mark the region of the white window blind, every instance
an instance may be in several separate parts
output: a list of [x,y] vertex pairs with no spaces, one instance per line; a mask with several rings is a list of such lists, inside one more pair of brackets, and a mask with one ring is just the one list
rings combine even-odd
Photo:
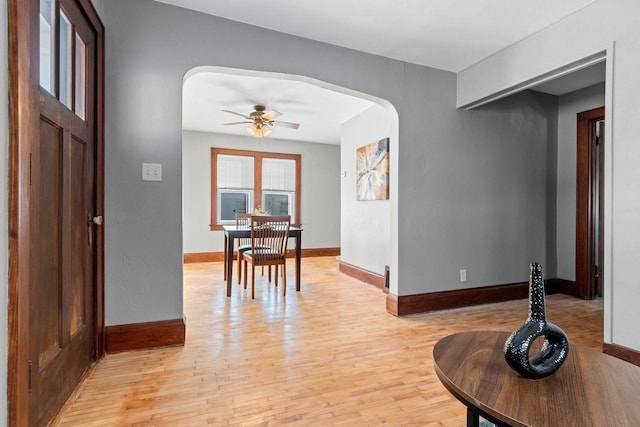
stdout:
[[253,189],[254,185],[254,158],[246,156],[225,155],[219,154],[217,158],[217,187],[223,189]]
[[262,165],[262,183],[263,191],[295,191],[295,183],[296,185],[295,174],[296,164],[295,160],[271,158],[264,158]]

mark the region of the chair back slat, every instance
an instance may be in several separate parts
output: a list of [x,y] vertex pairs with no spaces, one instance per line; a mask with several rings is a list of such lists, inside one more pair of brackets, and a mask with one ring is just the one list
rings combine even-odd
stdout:
[[278,260],[284,257],[286,252],[290,222],[290,216],[259,216],[253,215],[251,218],[251,234],[252,256],[256,264],[265,263]]
[[[236,213],[236,226],[239,227],[245,226],[248,227],[251,225],[251,213]],[[243,246],[247,245],[247,246],[251,244],[251,238],[239,238],[238,241],[238,246]]]

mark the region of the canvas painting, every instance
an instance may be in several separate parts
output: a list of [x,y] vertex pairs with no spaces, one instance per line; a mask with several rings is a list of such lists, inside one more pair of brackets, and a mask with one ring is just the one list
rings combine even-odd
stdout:
[[379,141],[368,144],[357,149],[356,170],[357,175],[356,180],[357,201],[382,200],[389,200],[389,139],[386,138]]

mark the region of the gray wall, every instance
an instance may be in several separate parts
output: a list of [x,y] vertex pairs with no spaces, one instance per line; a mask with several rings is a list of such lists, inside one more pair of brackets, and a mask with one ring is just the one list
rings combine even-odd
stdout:
[[356,201],[356,150],[360,147],[384,138],[390,138],[390,158],[398,154],[397,142],[392,134],[392,120],[387,112],[380,105],[375,105],[343,124],[341,138],[340,170],[347,174],[341,178],[340,188],[341,196],[341,233],[340,237],[341,261],[381,275],[385,273],[385,266],[391,264],[391,200],[363,201]]
[[[7,324],[8,316],[7,308],[8,298],[8,197],[7,191],[8,179],[8,96],[7,90],[8,86],[8,65],[7,26],[7,0],[0,0],[0,50],[0,378],[7,379],[7,362],[8,328]],[[6,406],[7,384],[5,380],[0,380],[0,425],[6,420],[7,410]]]
[[210,151],[212,147],[271,152],[300,154],[302,167],[301,186],[301,220],[304,231],[303,240],[303,248],[327,248],[340,246],[340,188],[339,175],[340,147],[336,145],[300,142],[270,138],[260,140],[248,137],[189,131],[183,131],[183,152],[182,153],[184,214],[183,225],[184,253],[203,252],[223,252],[223,233],[219,231],[210,231],[211,171]]
[[[532,260],[544,263],[546,277],[555,277],[555,198],[548,195],[548,189],[555,187],[555,163],[557,120],[557,101],[555,97],[531,92],[522,93],[473,111],[455,110],[455,74],[434,71],[427,77],[415,66],[407,66],[407,80],[412,82],[412,91],[424,104],[400,111],[400,123],[416,123],[401,134],[400,171],[400,236],[399,253],[402,294],[407,294],[528,281],[528,265]],[[460,283],[459,269],[467,269],[467,283]]]
[[557,181],[557,261],[558,265],[557,278],[569,280],[575,280],[575,242],[576,196],[576,163],[577,113],[603,106],[605,101],[605,87],[604,83],[570,93],[559,97],[558,130],[558,158]]
[[[188,11],[147,0],[113,0],[104,4],[107,29],[106,169],[106,324],[116,324],[182,317],[181,87],[184,74],[195,66],[210,65],[286,73],[307,76],[388,100],[401,116],[397,152],[400,164],[398,182],[399,265],[398,295],[527,280],[529,262],[534,259],[547,261],[547,144],[556,144],[555,113],[548,117],[555,101],[528,93],[483,110],[470,112],[455,110],[456,78],[454,74],[315,42]],[[141,162],[163,163],[164,182],[146,187],[140,180]],[[470,281],[462,285],[458,279],[458,269],[467,267]]]

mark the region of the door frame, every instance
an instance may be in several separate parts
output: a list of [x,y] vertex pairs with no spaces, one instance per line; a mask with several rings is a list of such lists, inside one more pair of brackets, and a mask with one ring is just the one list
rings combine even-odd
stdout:
[[[595,268],[596,260],[593,252],[596,224],[595,224],[593,199],[595,176],[598,172],[595,168],[594,156],[597,149],[596,145],[595,122],[605,120],[605,107],[600,107],[577,114],[577,151],[576,174],[576,242],[575,263],[576,297],[584,299],[593,299],[595,294]],[[604,205],[599,213],[604,216]]]
[[[21,426],[29,424],[29,339],[29,292],[30,274],[29,257],[31,245],[36,244],[36,236],[30,236],[30,154],[39,135],[38,56],[36,47],[39,42],[39,0],[7,0],[9,64],[9,155],[8,214],[9,230],[8,325],[7,426]],[[90,0],[75,0],[97,35],[96,54],[96,177],[96,215],[104,215],[104,57],[104,27]],[[96,230],[96,241],[94,321],[95,359],[100,359],[104,354],[104,228],[99,226]]]

